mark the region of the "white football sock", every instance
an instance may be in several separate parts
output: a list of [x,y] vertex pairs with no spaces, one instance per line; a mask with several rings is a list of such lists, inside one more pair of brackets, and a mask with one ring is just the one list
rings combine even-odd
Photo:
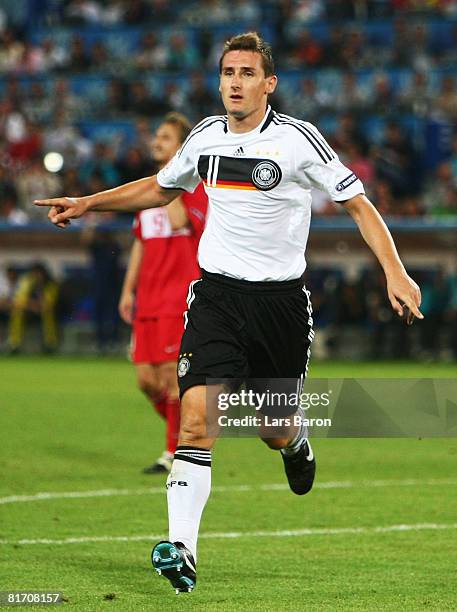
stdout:
[[[307,425],[302,422],[299,426],[297,433],[293,439],[289,443],[287,447],[280,450],[283,455],[294,455],[301,447],[307,440],[308,434],[308,429]],[[303,410],[299,408],[296,414],[301,415],[302,421],[305,417]]]
[[167,490],[169,525],[169,541],[174,542],[181,542],[189,549],[196,562],[197,540],[201,516],[209,496],[211,487],[211,451],[191,446],[178,446],[175,453],[171,471],[167,480]]

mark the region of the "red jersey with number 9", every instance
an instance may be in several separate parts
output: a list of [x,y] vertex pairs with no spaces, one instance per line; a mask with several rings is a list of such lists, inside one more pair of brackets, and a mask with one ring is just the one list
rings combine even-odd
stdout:
[[184,192],[181,196],[189,221],[188,226],[173,232],[165,206],[142,211],[136,215],[133,230],[135,237],[142,241],[143,253],[137,286],[136,301],[136,318],[140,319],[176,317],[181,316],[186,309],[186,299],[189,283],[200,276],[200,270],[197,261],[198,244],[205,225],[208,200],[201,182],[193,193]]

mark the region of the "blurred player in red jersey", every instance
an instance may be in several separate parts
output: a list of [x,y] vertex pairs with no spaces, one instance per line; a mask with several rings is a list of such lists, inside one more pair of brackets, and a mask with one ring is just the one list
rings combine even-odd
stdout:
[[[167,424],[166,449],[156,462],[144,469],[144,473],[162,473],[170,470],[178,438],[180,419],[179,394],[176,369],[181,337],[184,329],[183,314],[186,309],[186,297],[190,282],[201,276],[197,261],[197,249],[199,240],[204,228],[207,206],[207,197],[201,184],[193,194],[185,192],[165,207],[144,210],[136,214],[133,233],[135,237],[119,303],[119,314],[125,322],[133,325],[132,342],[132,358],[137,370],[138,386],[153,404],[158,413],[165,419]],[[191,126],[188,120],[180,113],[168,113],[157,130],[153,143],[153,156],[159,167],[164,167],[173,157],[190,132]]]

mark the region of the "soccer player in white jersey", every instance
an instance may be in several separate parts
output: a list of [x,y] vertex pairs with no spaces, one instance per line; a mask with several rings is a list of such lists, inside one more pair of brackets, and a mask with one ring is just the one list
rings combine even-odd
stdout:
[[[397,315],[422,318],[420,289],[405,271],[389,232],[375,208],[365,196],[362,183],[343,165],[314,125],[274,112],[268,105],[268,95],[274,92],[277,82],[270,48],[255,32],[235,36],[225,44],[220,63],[220,93],[228,115],[209,117],[196,125],[174,159],[156,175],[89,196],[35,201],[37,205],[50,207],[49,219],[60,228],[89,211],[133,211],[166,205],[183,191],[193,191],[202,179],[209,198],[209,219],[199,246],[199,262],[204,275],[190,287],[178,372],[181,396],[181,426],[179,440],[167,486],[169,522],[169,541],[159,543],[152,551],[152,562],[157,571],[167,577],[177,592],[192,590],[196,583],[195,562],[200,519],[210,492],[212,437],[207,436],[207,379],[293,379],[299,388],[306,370],[313,332],[309,298],[302,281],[311,208],[310,188],[314,186],[325,190],[350,213],[384,270],[390,302]],[[269,447],[281,453],[291,490],[300,495],[311,490],[316,463],[304,427],[292,427],[279,436],[262,436]]]

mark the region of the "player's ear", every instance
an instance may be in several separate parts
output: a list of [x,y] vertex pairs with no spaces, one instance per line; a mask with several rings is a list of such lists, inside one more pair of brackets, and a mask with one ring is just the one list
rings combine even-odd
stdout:
[[265,93],[267,94],[271,94],[275,91],[277,83],[277,79],[276,75],[273,75],[266,78],[266,86]]

